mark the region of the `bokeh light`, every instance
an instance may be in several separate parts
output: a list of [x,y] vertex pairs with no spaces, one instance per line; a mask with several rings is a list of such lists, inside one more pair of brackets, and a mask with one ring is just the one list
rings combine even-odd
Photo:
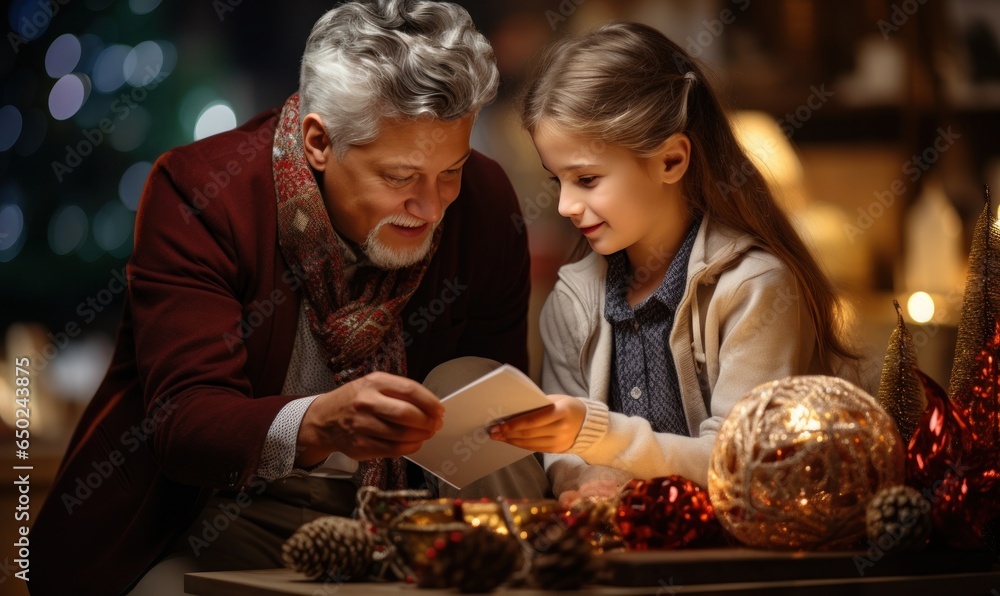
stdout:
[[177,63],[177,58],[178,56],[176,46],[171,42],[163,40],[159,40],[155,42],[159,47],[163,57],[163,63],[161,69],[161,78],[172,73]]
[[125,84],[124,63],[132,48],[126,45],[117,44],[106,47],[100,54],[93,67],[93,77],[94,85],[100,92],[111,93],[118,89]]
[[35,0],[15,0],[10,4],[8,15],[11,32],[29,41],[37,39],[45,33],[51,23],[53,16],[47,2],[39,2]]
[[51,362],[48,379],[54,392],[67,399],[84,403],[90,400],[98,388],[112,359],[114,348],[112,341],[106,337],[98,335],[89,335],[69,343]]
[[51,250],[58,255],[66,255],[79,248],[86,239],[89,225],[87,216],[79,206],[73,205],[68,205],[57,210],[50,221],[48,231],[48,239]]
[[199,140],[218,133],[234,129],[237,125],[236,115],[230,105],[225,102],[219,101],[209,105],[202,111],[198,118],[194,131],[194,139]]
[[94,67],[98,58],[105,48],[105,44],[99,36],[90,33],[79,36],[79,40],[81,47],[81,57],[77,69],[82,72],[85,72],[92,75]]
[[45,68],[48,75],[53,78],[58,79],[72,72],[80,61],[82,54],[82,47],[80,41],[75,35],[67,33],[56,38],[48,48],[45,58]]
[[932,319],[935,311],[935,305],[932,297],[927,292],[919,291],[912,294],[907,302],[907,308],[911,318],[918,323],[926,323]]
[[57,81],[49,94],[48,105],[52,117],[57,120],[65,120],[76,114],[83,105],[89,95],[90,89],[90,83],[86,75],[74,74],[64,76]]
[[110,201],[101,208],[94,217],[93,224],[94,239],[100,248],[106,251],[112,251],[122,246],[130,237],[134,226],[134,213],[130,212],[120,201]]
[[0,262],[8,262],[15,258],[24,244],[25,235],[24,226],[24,216],[19,206],[15,204],[0,204]]
[[144,15],[156,9],[160,4],[162,0],[129,0],[129,7],[135,14]]
[[138,206],[145,183],[152,166],[149,162],[143,161],[134,164],[127,169],[123,174],[119,183],[118,189],[119,197],[123,205],[130,211],[136,211]]
[[123,64],[123,73],[128,84],[134,87],[139,87],[147,85],[156,79],[164,68],[164,54],[160,45],[153,41],[145,41],[135,46],[128,54]]
[[198,121],[198,119],[205,107],[218,99],[219,94],[208,87],[201,86],[193,88],[187,92],[181,100],[178,111],[178,121],[184,131],[193,130]]
[[23,124],[23,120],[20,112],[15,106],[7,105],[0,108],[0,151],[6,151],[13,147],[20,136]]

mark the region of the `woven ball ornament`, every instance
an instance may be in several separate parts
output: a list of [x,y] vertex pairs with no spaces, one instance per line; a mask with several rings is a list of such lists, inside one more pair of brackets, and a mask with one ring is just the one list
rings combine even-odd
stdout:
[[894,422],[867,392],[842,379],[819,375],[790,377],[759,386],[742,398],[733,408],[721,426],[713,448],[709,470],[709,493],[717,518],[734,537],[748,546],[778,549],[847,549],[865,536],[865,510],[870,499],[881,489],[903,483],[903,446]]

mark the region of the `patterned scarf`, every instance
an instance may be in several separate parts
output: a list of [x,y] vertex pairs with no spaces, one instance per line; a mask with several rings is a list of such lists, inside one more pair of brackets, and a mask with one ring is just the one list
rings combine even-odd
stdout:
[[[382,371],[406,376],[406,355],[402,335],[402,310],[419,285],[429,262],[440,241],[441,225],[437,226],[428,255],[420,262],[407,268],[386,271],[370,265],[362,265],[357,268],[350,283],[343,277],[344,262],[350,249],[339,239],[333,228],[313,172],[305,159],[299,113],[299,95],[295,94],[284,104],[274,142],[273,167],[278,209],[278,242],[289,267],[301,275],[306,299],[305,311],[312,332],[330,357],[328,365],[333,374],[333,386],[337,387],[374,371]],[[399,458],[379,458],[361,462],[354,479],[359,485],[383,488],[402,488],[406,486],[405,462]]]

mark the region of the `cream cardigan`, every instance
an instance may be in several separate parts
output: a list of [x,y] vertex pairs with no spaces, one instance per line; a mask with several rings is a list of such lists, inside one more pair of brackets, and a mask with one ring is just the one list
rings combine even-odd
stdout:
[[608,411],[613,329],[603,317],[607,263],[603,256],[595,253],[560,269],[558,281],[541,311],[540,330],[544,347],[542,387],[545,392],[586,398],[588,414],[572,448],[565,454],[545,454],[545,464],[556,495],[578,487],[586,481],[605,478],[618,482],[677,474],[707,487],[707,473],[712,446],[722,422],[738,399],[761,383],[797,374],[836,374],[820,366],[816,348],[816,338],[806,304],[799,300],[798,285],[791,271],[776,257],[757,245],[751,237],[729,228],[713,225],[707,216],[702,220],[688,265],[686,287],[675,318],[669,341],[676,368],[690,437],[654,432],[646,419]]

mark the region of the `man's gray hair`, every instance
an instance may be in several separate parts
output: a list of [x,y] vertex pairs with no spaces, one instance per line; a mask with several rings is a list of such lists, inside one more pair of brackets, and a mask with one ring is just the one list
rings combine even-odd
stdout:
[[327,12],[316,22],[308,39],[302,60],[300,80],[301,114],[317,113],[321,117],[335,153],[341,158],[351,145],[364,145],[378,137],[380,120],[387,117],[413,119],[427,116],[444,120],[453,120],[470,113],[474,116],[495,97],[499,78],[492,49],[485,37],[476,30],[466,9],[452,3],[408,0],[369,0],[346,3]]

